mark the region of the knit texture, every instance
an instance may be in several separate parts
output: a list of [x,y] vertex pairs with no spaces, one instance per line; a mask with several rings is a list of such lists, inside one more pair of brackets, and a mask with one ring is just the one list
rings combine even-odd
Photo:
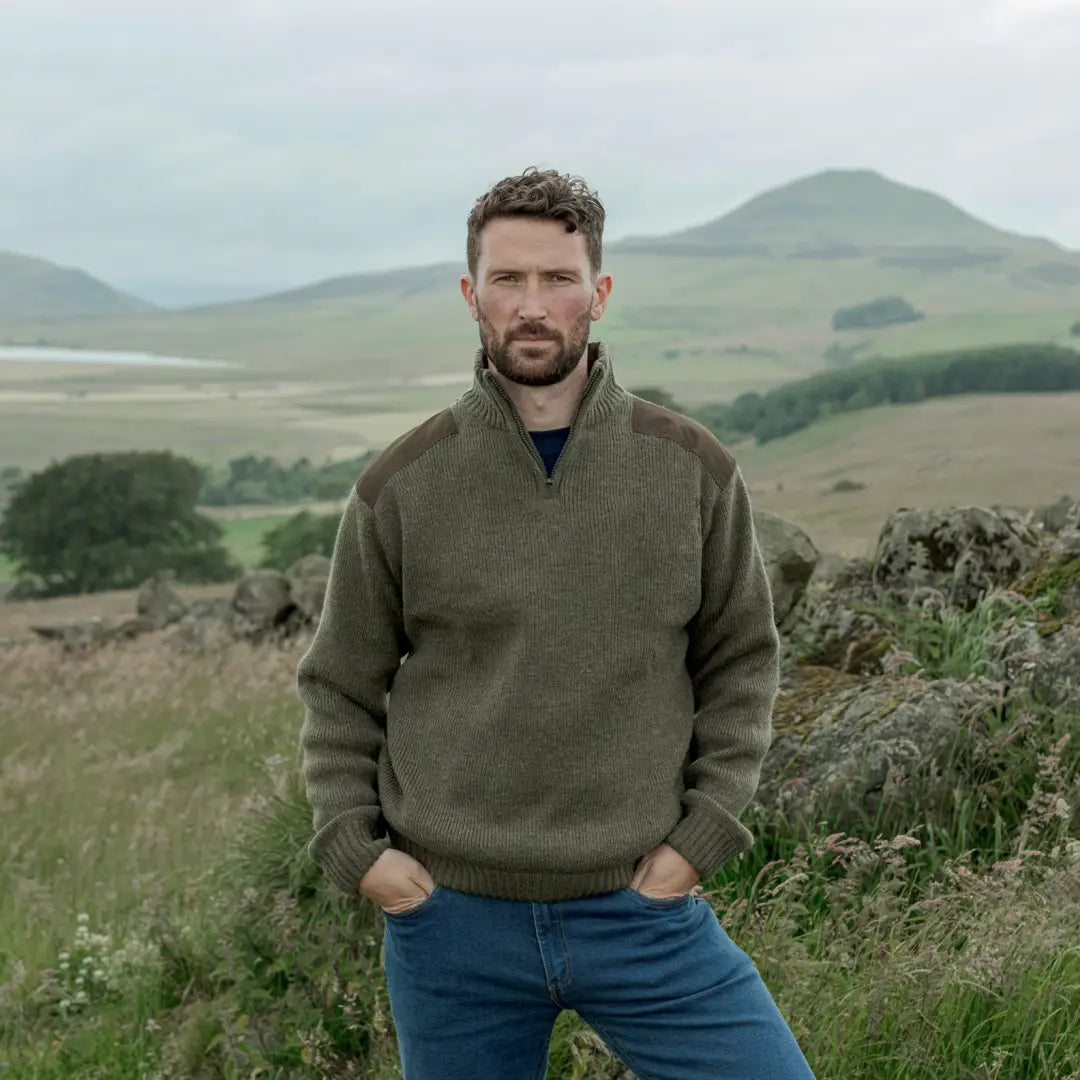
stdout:
[[780,654],[769,584],[753,528],[750,499],[739,467],[709,431],[685,417],[637,399],[616,383],[607,347],[590,345],[590,373],[564,448],[550,478],[513,405],[477,353],[472,387],[449,408],[401,437],[368,465],[348,499],[338,531],[322,617],[297,673],[298,693],[307,710],[299,738],[315,832],[307,849],[331,882],[350,895],[381,852],[391,845],[422,861],[438,885],[509,899],[547,901],[579,897],[627,886],[642,854],[666,840],[706,879],[753,841],[739,818],[754,794],[769,741]]

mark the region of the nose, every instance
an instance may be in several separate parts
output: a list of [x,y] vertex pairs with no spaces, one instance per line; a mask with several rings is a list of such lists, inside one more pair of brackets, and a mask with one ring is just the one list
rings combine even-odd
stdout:
[[545,320],[547,313],[539,283],[530,278],[526,283],[524,290],[521,296],[518,314],[522,322],[536,322]]

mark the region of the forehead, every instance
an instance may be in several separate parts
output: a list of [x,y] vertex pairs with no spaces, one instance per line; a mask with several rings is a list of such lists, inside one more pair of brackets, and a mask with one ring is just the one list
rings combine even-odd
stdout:
[[479,258],[481,263],[491,265],[497,263],[501,266],[519,262],[547,264],[556,263],[564,265],[588,261],[587,245],[583,234],[579,229],[568,233],[562,221],[521,217],[494,218],[485,225],[480,234]]

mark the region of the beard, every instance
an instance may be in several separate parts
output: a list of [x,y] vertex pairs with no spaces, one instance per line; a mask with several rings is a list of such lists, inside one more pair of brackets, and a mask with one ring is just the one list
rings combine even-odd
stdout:
[[[484,314],[478,302],[477,307],[481,346],[488,360],[500,374],[509,380],[523,386],[551,386],[563,381],[575,370],[588,344],[591,319],[588,308],[572,325],[565,336],[549,326],[533,323],[523,323],[501,336]],[[515,340],[515,336],[520,334],[546,335],[545,341],[527,341]],[[544,355],[547,361],[541,364],[536,363]]]

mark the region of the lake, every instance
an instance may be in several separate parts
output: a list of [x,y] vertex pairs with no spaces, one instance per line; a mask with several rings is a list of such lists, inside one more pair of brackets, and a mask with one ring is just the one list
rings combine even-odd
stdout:
[[221,368],[244,366],[228,362],[163,356],[140,352],[33,346],[0,346],[0,362],[6,361],[56,363],[77,363],[97,365],[121,365],[167,367]]

